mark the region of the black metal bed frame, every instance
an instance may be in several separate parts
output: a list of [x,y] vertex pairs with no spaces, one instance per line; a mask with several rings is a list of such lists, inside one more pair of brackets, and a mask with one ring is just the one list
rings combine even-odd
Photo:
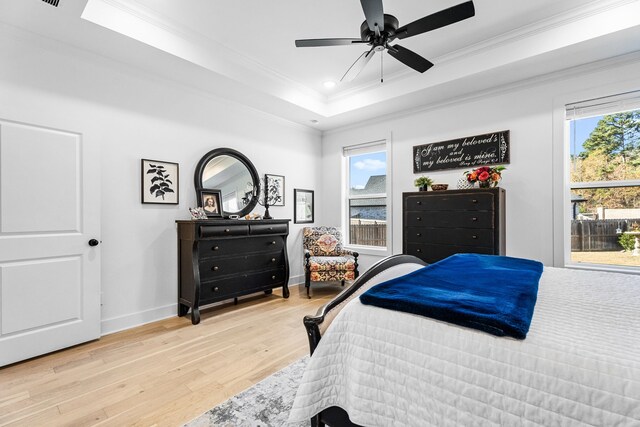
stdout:
[[[368,281],[383,271],[391,267],[407,263],[427,265],[425,262],[413,256],[407,255],[393,255],[378,262],[354,281],[352,285],[347,288],[332,300],[320,308],[315,316],[305,316],[303,320],[304,325],[307,331],[311,356],[313,354],[322,337],[320,326],[325,320],[326,315],[333,310],[341,310],[339,306],[345,302],[367,284]],[[337,406],[333,406],[322,411],[314,416],[311,420],[311,427],[322,427],[326,426],[337,427],[362,427],[351,422],[347,412],[343,409]]]

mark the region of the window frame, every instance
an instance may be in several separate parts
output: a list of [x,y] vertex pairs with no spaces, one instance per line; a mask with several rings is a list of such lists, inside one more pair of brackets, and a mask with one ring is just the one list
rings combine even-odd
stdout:
[[[572,182],[570,175],[571,165],[570,134],[571,122],[579,119],[616,113],[610,109],[616,98],[623,98],[631,94],[640,94],[640,91],[620,91],[618,95],[604,95],[594,98],[582,98],[588,101],[570,102],[563,102],[557,99],[555,100],[554,125],[554,134],[557,138],[561,131],[561,144],[554,144],[554,173],[562,178],[554,183],[554,229],[554,266],[564,267],[573,269],[616,272],[640,275],[640,267],[612,264],[580,263],[572,261],[571,252],[571,194],[572,190],[604,188],[619,188],[640,186],[640,180],[630,180],[583,182]],[[601,101],[614,100],[610,102],[604,102],[601,112],[594,106],[586,114],[575,115],[575,105],[580,104]],[[620,111],[639,110],[640,105],[636,104],[629,108],[629,104],[621,104]],[[570,114],[571,105],[574,111],[574,116]],[[558,168],[562,169],[558,174]],[[557,184],[561,181],[561,187]],[[559,220],[558,215],[563,216]]]
[[[392,198],[392,183],[391,138],[387,138],[374,140],[368,142],[350,145],[342,147],[342,178],[342,225],[344,240],[344,247],[357,252],[362,255],[387,256],[391,255],[393,248],[392,231],[393,227],[391,202]],[[386,198],[386,247],[360,245],[350,244],[350,200],[371,199],[373,198]],[[381,193],[362,195],[350,195],[349,187],[350,183],[350,157],[362,154],[384,152],[386,156],[386,186],[386,194]],[[358,147],[364,147],[361,149],[371,148],[370,150],[351,155],[347,153],[348,150],[357,148]]]

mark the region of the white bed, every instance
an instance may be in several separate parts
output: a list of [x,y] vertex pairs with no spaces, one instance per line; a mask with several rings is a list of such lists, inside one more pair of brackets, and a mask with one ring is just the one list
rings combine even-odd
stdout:
[[[551,268],[546,267],[541,279],[538,298],[528,336],[524,341],[500,337],[419,316],[362,305],[356,295],[342,308],[325,332],[309,363],[290,414],[290,421],[308,420],[324,409],[336,406],[346,410],[352,422],[364,426],[529,425],[562,426],[594,425],[599,426],[640,426],[640,276]],[[417,264],[402,264],[385,270],[368,281],[371,285],[419,268]]]

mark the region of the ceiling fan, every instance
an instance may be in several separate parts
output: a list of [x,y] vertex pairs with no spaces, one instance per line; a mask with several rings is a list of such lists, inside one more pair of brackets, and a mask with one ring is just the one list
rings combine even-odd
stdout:
[[431,68],[434,64],[416,53],[397,44],[393,45],[389,44],[396,39],[403,39],[444,27],[474,16],[475,12],[473,1],[468,1],[424,17],[401,27],[396,17],[384,13],[382,0],[360,0],[366,20],[362,24],[360,29],[361,39],[349,38],[305,39],[295,41],[296,47],[315,47],[364,44],[371,46],[370,50],[363,53],[349,68],[340,81],[352,81],[365,67],[377,51],[387,50],[390,55],[399,61],[421,73]]

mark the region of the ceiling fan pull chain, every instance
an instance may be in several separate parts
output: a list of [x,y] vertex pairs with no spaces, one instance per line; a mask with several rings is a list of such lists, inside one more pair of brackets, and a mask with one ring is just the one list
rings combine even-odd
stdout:
[[383,59],[384,55],[380,55],[381,61],[380,78],[381,83],[383,83]]

